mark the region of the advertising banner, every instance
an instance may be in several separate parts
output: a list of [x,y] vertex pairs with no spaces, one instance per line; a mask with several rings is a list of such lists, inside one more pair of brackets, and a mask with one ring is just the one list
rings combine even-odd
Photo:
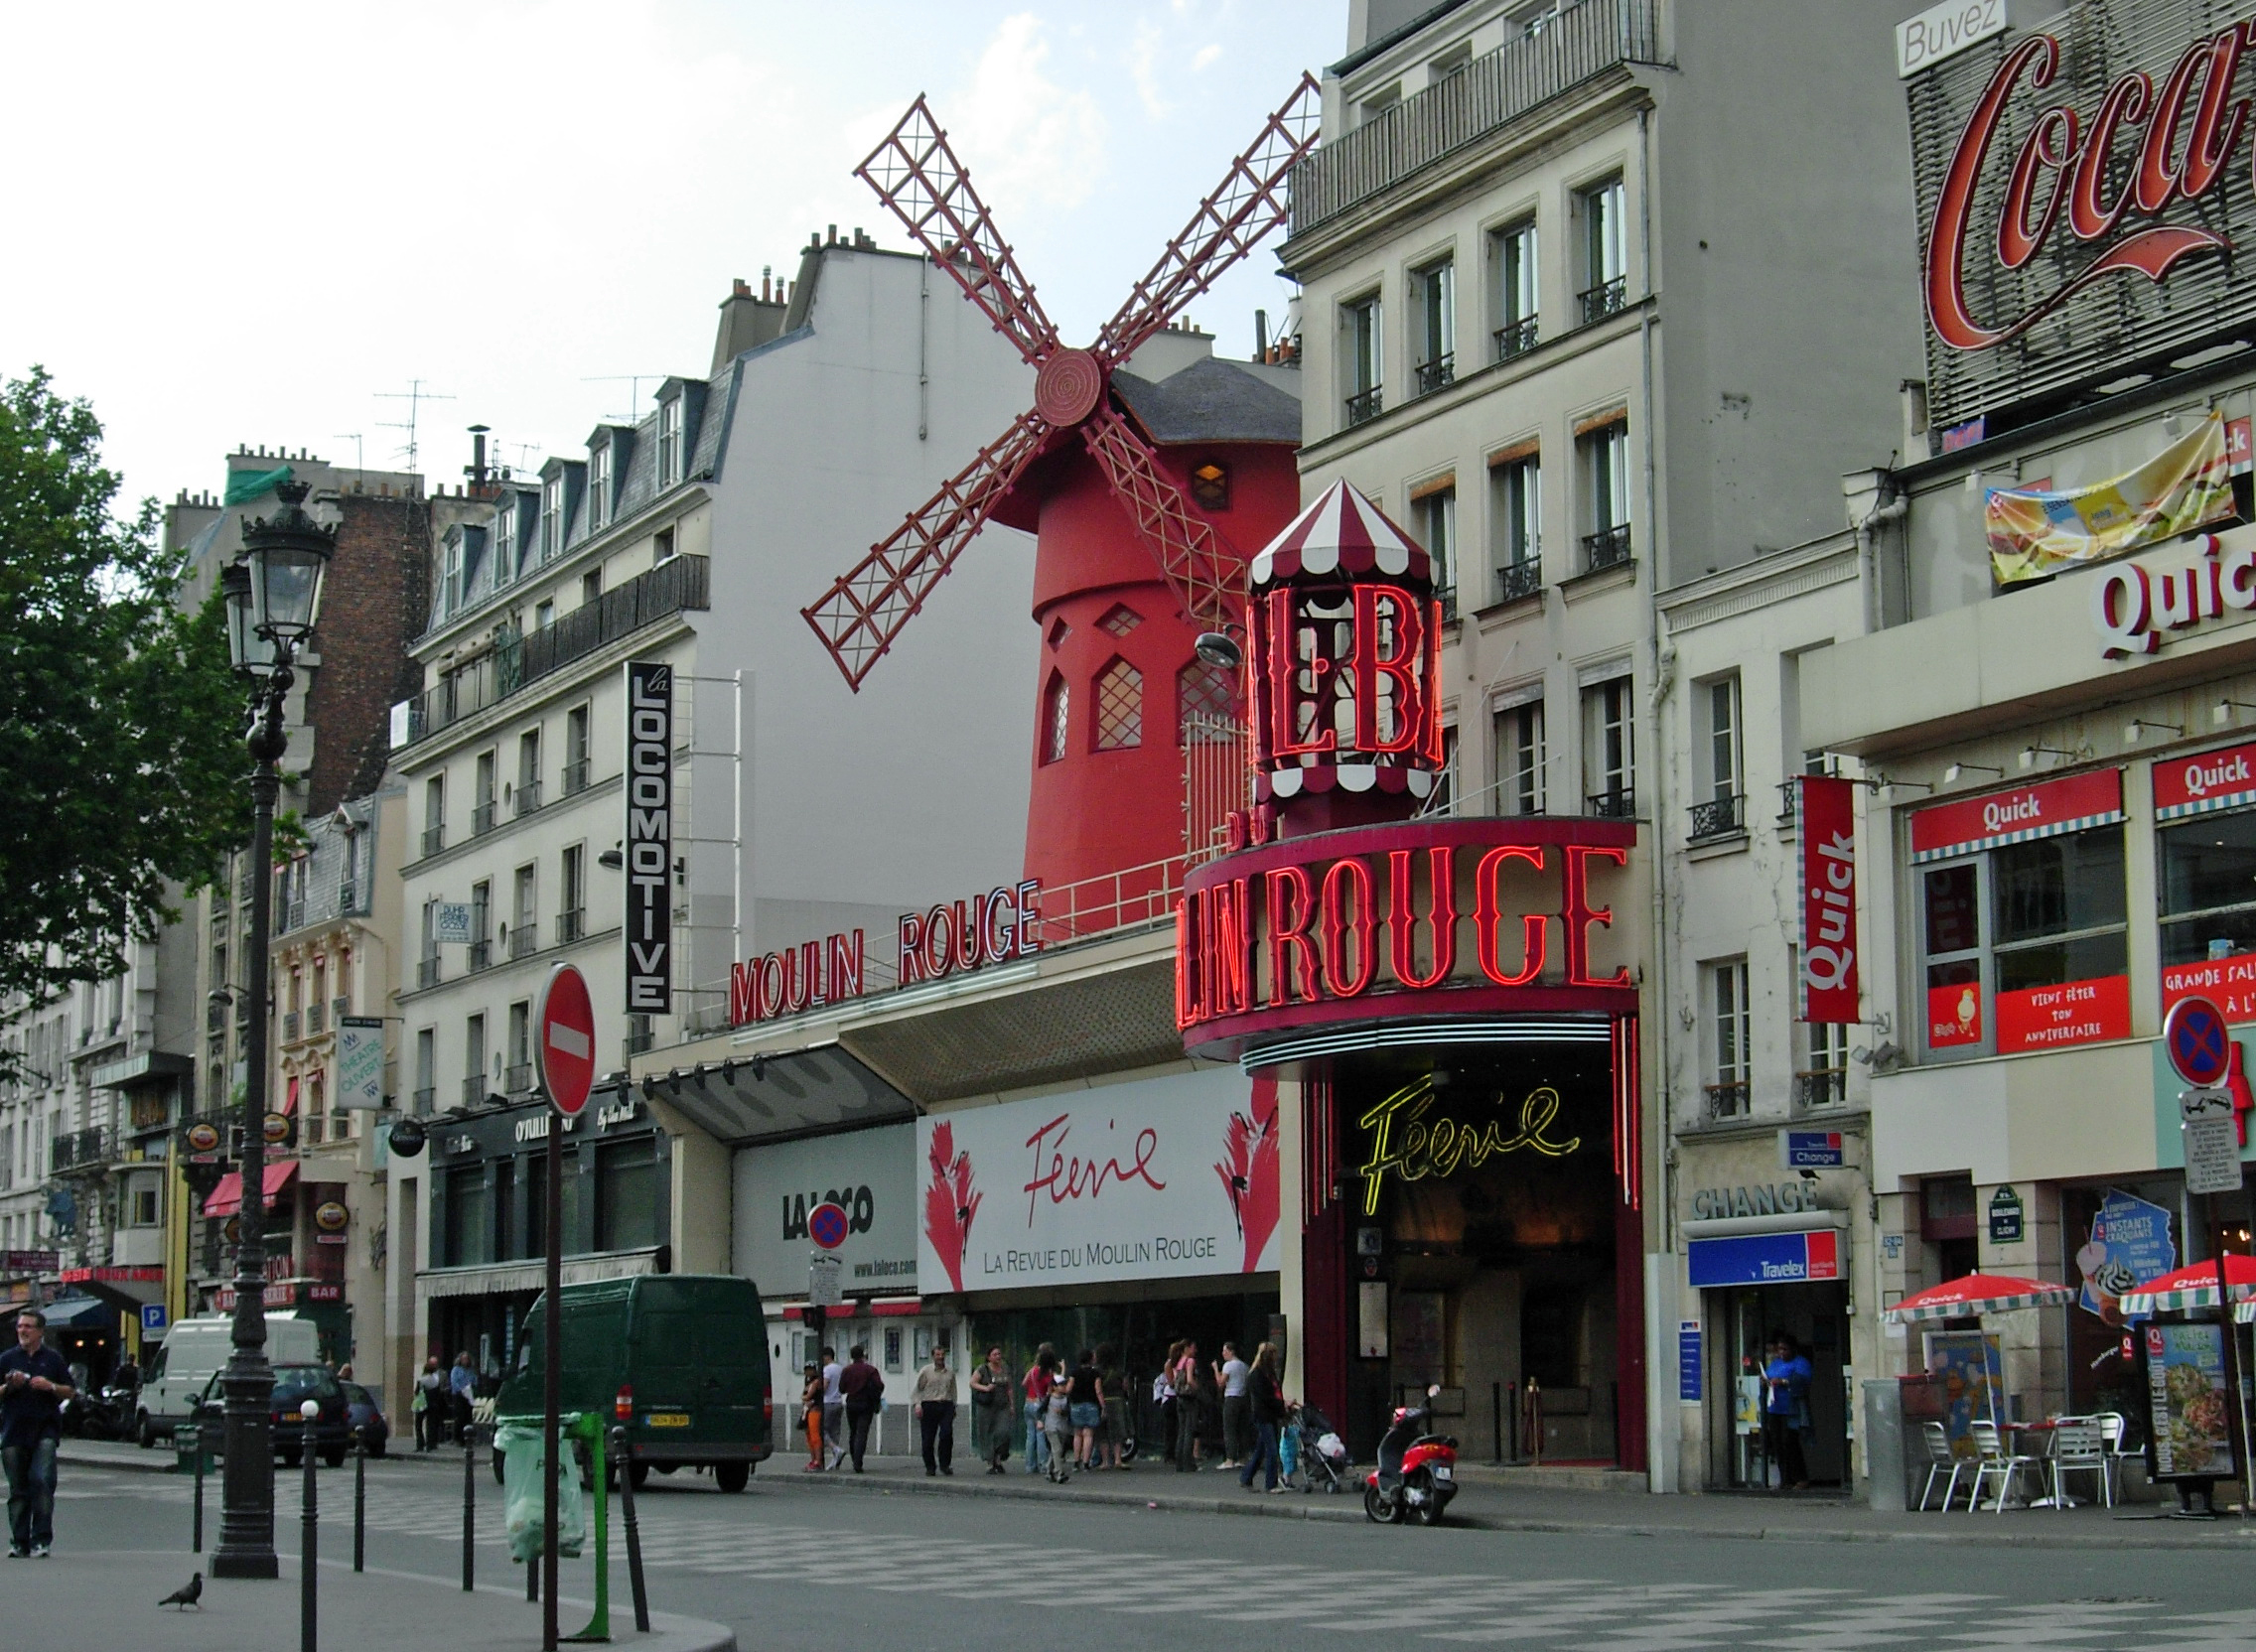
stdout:
[[2224,1368],[2223,1325],[2209,1322],[2147,1325],[2143,1333],[2150,1411],[2150,1434],[2157,1479],[2227,1479],[2237,1477],[2229,1426],[2229,1391]]
[[2155,762],[2151,772],[2156,820],[2162,822],[2205,812],[2241,807],[2256,801],[2256,742]]
[[2243,953],[2217,959],[2164,966],[2161,973],[2163,1010],[2165,1014],[2186,998],[2197,996],[2208,998],[2231,1024],[2256,1021],[2256,953]]
[[1840,1231],[1829,1228],[1824,1230],[1688,1239],[1689,1282],[1694,1289],[1770,1284],[1798,1284],[1842,1279]]
[[625,665],[628,708],[625,786],[626,919],[623,929],[627,1013],[645,1015],[672,1013],[673,837],[671,814],[674,754],[673,676],[670,664],[630,661]]
[[1975,1421],[1998,1422],[2002,1417],[2002,1359],[1999,1335],[1990,1331],[1934,1331],[1924,1334],[1924,1357],[1927,1370],[1940,1378],[1943,1390],[1943,1424],[1955,1456],[1970,1457],[1977,1455],[1969,1427]]
[[2108,768],[1926,807],[1913,812],[1910,825],[1912,861],[1916,864],[2121,821],[2123,817],[2121,770]]
[[2131,1036],[2131,1024],[2128,976],[2113,977],[2002,992],[1996,996],[1997,1051],[2002,1054]]
[[383,1106],[384,1023],[380,1018],[348,1017],[339,1019],[337,1036],[338,1076],[334,1106],[350,1110],[379,1109]]
[[[918,1282],[916,1213],[916,1126],[907,1123],[738,1149],[733,1158],[734,1272],[752,1278],[767,1297],[795,1296],[806,1280],[809,1255],[824,1248],[842,1262],[841,1289],[848,1295],[915,1293]],[[844,1238],[825,1248],[810,1231],[809,1215],[827,1204],[844,1210]]]
[[2119,1189],[2108,1189],[2094,1218],[2087,1242],[2073,1256],[2081,1281],[2080,1307],[2112,1324],[2126,1322],[2117,1301],[2124,1295],[2179,1266],[2172,1231],[2172,1211]]
[[1852,781],[1832,777],[1807,775],[1799,777],[1800,1003],[1798,1020],[1815,1024],[1856,1024],[1860,1019],[1857,962],[1857,893]]
[[1985,503],[1985,524],[1997,586],[2048,577],[2066,567],[2100,561],[2191,531],[2233,513],[2223,416],[2211,412],[2200,424],[2136,470],[2118,478],[2079,488],[2059,490],[1989,490]]
[[1275,1085],[1228,1068],[1126,1083],[928,1116],[916,1122],[919,1194],[918,1277],[925,1292],[970,1291],[1262,1272],[1278,1267],[1281,1170]]

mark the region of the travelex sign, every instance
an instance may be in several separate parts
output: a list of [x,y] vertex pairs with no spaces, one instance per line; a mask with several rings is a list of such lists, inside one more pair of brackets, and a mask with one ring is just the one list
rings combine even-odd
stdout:
[[2256,530],[2202,534],[2170,563],[2121,562],[2107,566],[2092,574],[2088,611],[2105,658],[2122,658],[2156,651],[2165,632],[2186,629],[2202,621],[2222,619],[2228,614],[2256,612]]
[[1694,1289],[1722,1288],[1745,1285],[1791,1284],[1837,1281],[1843,1278],[1840,1231],[1829,1228],[1819,1230],[1688,1239],[1688,1284]]
[[[1030,957],[1041,950],[1041,881],[1029,879],[1014,886],[1000,886],[979,896],[937,904],[924,911],[902,913],[897,924],[896,985],[909,986],[1019,957]],[[861,997],[865,990],[865,934],[859,929],[774,951],[733,966],[730,995],[730,1025],[764,1021]]]

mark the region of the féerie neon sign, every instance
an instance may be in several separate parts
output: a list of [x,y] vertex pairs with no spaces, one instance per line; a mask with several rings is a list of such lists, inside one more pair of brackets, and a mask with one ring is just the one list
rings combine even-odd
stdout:
[[1446,1115],[1430,1116],[1438,1098],[1430,1073],[1401,1088],[1362,1114],[1357,1126],[1371,1133],[1368,1155],[1357,1172],[1364,1181],[1364,1215],[1376,1215],[1382,1182],[1389,1173],[1404,1181],[1450,1176],[1463,1167],[1479,1168],[1490,1158],[1527,1150],[1548,1159],[1562,1159],[1580,1149],[1581,1136],[1556,1141],[1548,1133],[1562,1110],[1558,1090],[1546,1084],[1529,1092],[1520,1105],[1517,1132],[1506,1137],[1500,1120],[1492,1118],[1480,1127],[1462,1123]]

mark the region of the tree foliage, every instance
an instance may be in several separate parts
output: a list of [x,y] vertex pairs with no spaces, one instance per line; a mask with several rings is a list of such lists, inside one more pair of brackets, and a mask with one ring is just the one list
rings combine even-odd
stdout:
[[225,852],[247,840],[249,808],[244,694],[228,662],[222,607],[216,593],[197,611],[179,607],[188,568],[159,547],[157,503],[146,499],[129,521],[112,515],[120,480],[99,463],[100,425],[88,404],[57,397],[44,370],[0,386],[0,995],[40,995],[116,972],[127,940],[149,938],[177,914],[167,899],[216,877]]

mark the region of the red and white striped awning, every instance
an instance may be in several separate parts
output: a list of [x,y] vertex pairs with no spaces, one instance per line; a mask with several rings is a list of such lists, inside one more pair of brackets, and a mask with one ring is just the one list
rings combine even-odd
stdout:
[[1301,574],[1326,575],[1340,571],[1350,575],[1372,572],[1425,580],[1431,578],[1429,554],[1352,484],[1340,480],[1309,505],[1252,560],[1249,578],[1253,589]]

